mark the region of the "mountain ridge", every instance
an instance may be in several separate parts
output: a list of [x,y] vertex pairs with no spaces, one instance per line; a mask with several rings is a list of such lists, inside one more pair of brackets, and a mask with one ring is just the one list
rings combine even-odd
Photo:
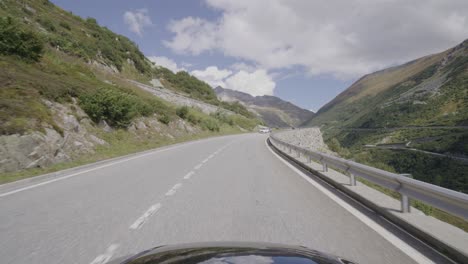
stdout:
[[315,114],[308,110],[299,107],[290,102],[284,100],[275,96],[266,95],[260,96],[253,96],[247,93],[224,88],[217,86],[214,90],[217,95],[219,100],[230,102],[239,102],[247,107],[251,111],[255,113],[264,120],[267,125],[274,127],[293,127],[298,126]]

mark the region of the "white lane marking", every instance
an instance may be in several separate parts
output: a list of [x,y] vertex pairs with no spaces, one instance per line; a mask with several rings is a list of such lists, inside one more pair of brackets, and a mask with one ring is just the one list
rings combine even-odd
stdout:
[[272,150],[265,140],[265,143],[270,152],[276,156],[280,160],[295,172],[335,202],[357,218],[362,222],[379,234],[385,239],[418,263],[435,263],[426,257],[415,249],[410,245],[387,230],[373,220],[356,209],[325,188],[315,181],[313,180],[298,169],[286,161]]
[[150,217],[161,208],[161,204],[160,203],[156,203],[158,204],[153,205],[139,218],[128,228],[133,229],[139,229],[148,219]]
[[0,194],[0,198],[24,191],[42,186],[48,184],[59,181],[67,179],[78,175],[97,170],[125,162],[139,158],[163,152],[177,148],[197,143],[199,143],[198,141],[196,142],[186,143],[184,144],[171,147],[164,149],[158,150],[140,155],[128,158],[113,162],[103,165],[89,169],[74,173],[58,178],[43,182],[18,189]]
[[223,150],[231,144],[233,143],[230,143],[220,148],[215,152],[213,153],[205,159],[200,163],[195,166],[194,169],[194,170],[198,170],[206,163],[218,153]]
[[167,191],[165,195],[168,196],[170,196],[176,193],[177,189],[178,189],[183,185],[180,183],[175,184],[168,192]]
[[190,171],[190,172],[186,174],[183,178],[188,180],[188,179],[192,178],[190,177],[192,176],[196,173],[194,171]]
[[98,256],[89,264],[104,264],[108,262],[112,257],[119,246],[118,244],[111,244],[107,249],[105,253]]

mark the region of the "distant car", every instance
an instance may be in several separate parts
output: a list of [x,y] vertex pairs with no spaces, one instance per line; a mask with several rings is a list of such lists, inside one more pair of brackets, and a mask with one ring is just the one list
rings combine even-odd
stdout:
[[269,133],[272,131],[268,128],[262,128],[258,130],[260,131],[258,132],[263,133]]
[[211,242],[203,243],[186,244],[171,246],[163,246],[144,251],[135,255],[114,260],[109,264],[144,264],[163,263],[180,264],[184,263],[199,264],[247,263],[256,264],[272,263],[279,264],[293,263],[310,264],[318,263],[323,264],[353,264],[354,262],[332,255],[313,250],[300,246],[290,246],[278,244],[264,243],[240,242]]

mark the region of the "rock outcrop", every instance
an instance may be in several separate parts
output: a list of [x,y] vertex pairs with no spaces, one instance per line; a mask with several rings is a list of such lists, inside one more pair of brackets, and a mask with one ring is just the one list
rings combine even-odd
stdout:
[[[66,104],[62,104],[44,100],[44,104],[47,105],[56,125],[54,127],[44,124],[43,131],[34,131],[23,135],[17,134],[0,136],[0,173],[16,171],[23,169],[39,167],[46,167],[54,164],[73,160],[84,155],[95,153],[96,147],[109,145],[107,142],[96,135],[96,131],[101,131],[101,133],[113,133],[117,131],[111,127],[104,121],[96,125],[91,121],[84,111],[80,108],[74,99],[72,103]],[[165,125],[158,121],[158,115],[148,117],[135,118],[126,130],[131,133],[136,137],[140,139],[144,139],[156,134],[171,139],[185,135],[199,133],[200,129],[181,119],[176,119]]]
[[46,167],[59,162],[69,161],[83,154],[94,153],[95,146],[108,144],[106,142],[95,135],[91,134],[87,129],[91,126],[91,122],[88,117],[78,106],[75,102],[68,105],[61,104],[44,100],[44,104],[48,106],[53,116],[56,127],[45,126],[42,131],[36,131],[22,135],[17,134],[0,136],[0,172],[5,172],[14,171],[26,168],[42,167]]

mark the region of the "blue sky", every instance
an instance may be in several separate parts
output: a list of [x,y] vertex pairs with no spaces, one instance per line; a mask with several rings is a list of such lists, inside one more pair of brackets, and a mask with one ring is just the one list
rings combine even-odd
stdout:
[[304,108],[316,111],[364,74],[395,65],[429,54],[442,51],[463,41],[468,35],[468,4],[464,1],[453,0],[441,1],[412,1],[410,5],[405,0],[382,1],[345,1],[333,0],[326,3],[319,1],[241,0],[232,1],[226,0],[160,0],[154,1],[82,0],[78,1],[52,0],[55,4],[80,16],[96,18],[99,24],[128,37],[138,44],[143,53],[157,64],[167,67],[174,71],[185,70],[214,86],[218,85],[256,95],[271,94],[292,102]]

